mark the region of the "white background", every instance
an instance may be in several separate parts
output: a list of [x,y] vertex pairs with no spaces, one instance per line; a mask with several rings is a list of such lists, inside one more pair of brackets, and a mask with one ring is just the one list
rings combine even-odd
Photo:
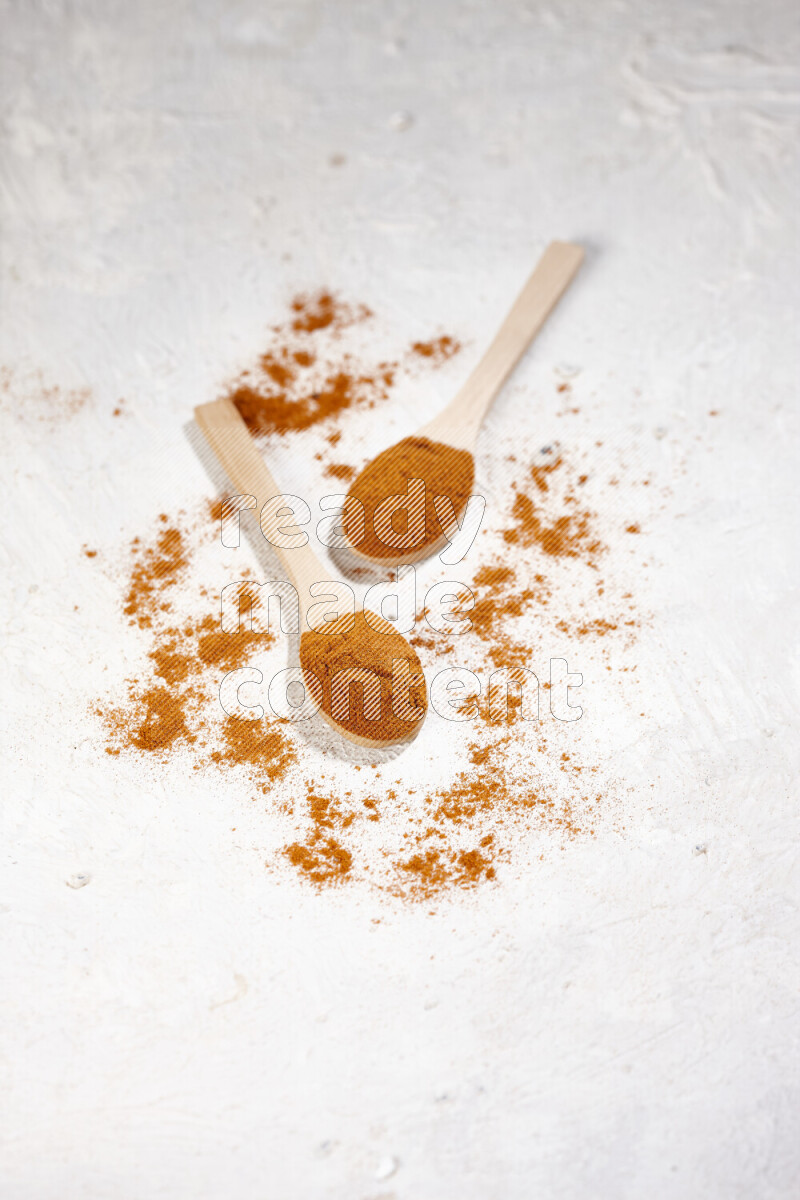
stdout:
[[[2,94],[3,632],[3,685],[9,708],[3,808],[0,1192],[4,1200],[178,1200],[527,1200],[532,1197],[782,1198],[796,1195],[800,1164],[797,552],[797,266],[798,24],[789,1],[412,3],[3,0]],[[326,283],[377,311],[376,354],[439,330],[460,336],[466,349],[424,393],[411,387],[349,431],[351,462],[423,422],[460,381],[549,238],[585,243],[588,265],[493,413],[478,460],[496,493],[509,484],[491,456],[559,437],[587,456],[601,439],[604,475],[627,468],[655,479],[649,501],[636,492],[646,560],[636,597],[647,617],[634,654],[641,688],[631,703],[587,687],[586,731],[618,778],[614,822],[504,873],[499,885],[414,907],[359,887],[317,894],[263,865],[281,839],[244,789],[172,762],[160,772],[105,756],[89,705],[141,660],[142,647],[119,615],[120,577],[81,556],[82,544],[120,549],[163,510],[197,503],[211,488],[182,431],[192,409],[254,358],[293,291]],[[402,762],[412,778],[447,767],[449,729],[433,722]],[[554,369],[574,364],[581,412],[569,426],[555,416]],[[279,447],[274,466],[319,490],[318,467]],[[41,391],[90,388],[90,401],[71,418]],[[123,395],[130,415],[110,417]]]

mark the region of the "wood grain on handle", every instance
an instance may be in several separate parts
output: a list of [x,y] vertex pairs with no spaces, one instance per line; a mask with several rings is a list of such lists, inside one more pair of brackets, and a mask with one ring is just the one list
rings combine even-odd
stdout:
[[309,545],[287,548],[275,544],[274,536],[279,532],[285,535],[303,531],[290,524],[286,516],[278,517],[277,512],[263,511],[265,503],[282,493],[263,459],[238,411],[230,399],[225,398],[195,408],[196,421],[237,493],[255,496],[256,514],[263,530],[299,593],[301,606],[305,612],[310,600],[310,585],[317,581],[328,582],[330,577]]
[[584,249],[574,244],[555,241],[548,246],[481,360],[451,403],[419,433],[468,449],[471,448],[485,414],[505,381],[522,356],[575,275],[584,257]]

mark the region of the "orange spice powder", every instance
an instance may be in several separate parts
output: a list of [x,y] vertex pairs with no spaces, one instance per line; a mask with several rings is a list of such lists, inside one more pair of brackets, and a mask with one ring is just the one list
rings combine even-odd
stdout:
[[[372,613],[368,621],[363,612],[357,612],[320,629],[303,632],[300,644],[300,661],[303,672],[319,681],[322,693],[322,709],[332,720],[352,734],[378,743],[406,739],[417,731],[427,709],[427,695],[423,673],[416,653],[407,641],[390,624]],[[368,693],[371,681],[355,681],[347,686],[349,697],[344,714],[336,714],[333,695],[337,675],[344,677],[344,672],[370,672],[379,688],[379,702],[373,715],[368,712]],[[396,666],[400,663],[404,664],[408,685],[407,699],[410,711],[408,719],[398,711],[393,690]]]
[[[252,652],[271,643],[271,636],[243,629],[237,634],[223,634],[209,613],[177,621],[193,559],[195,523],[182,518],[165,521],[152,539],[136,539],[126,595],[127,616],[152,640],[146,656],[151,670],[130,681],[127,701],[103,709],[110,754],[134,753],[159,762],[172,753],[190,753],[197,769],[239,770],[257,792],[271,795],[274,788],[293,780],[291,791],[307,789],[306,815],[299,811],[294,820],[309,823],[306,832],[286,843],[285,863],[316,888],[340,884],[363,874],[377,853],[381,887],[412,900],[429,899],[448,888],[472,888],[495,880],[498,865],[509,857],[519,826],[541,823],[570,837],[592,832],[585,819],[593,806],[582,799],[580,820],[569,802],[507,767],[509,735],[481,720],[471,726],[473,740],[468,762],[451,784],[423,798],[420,812],[400,790],[383,787],[367,798],[327,795],[306,778],[295,732],[285,722],[224,717],[215,694],[218,680],[228,669],[249,664]],[[518,609],[513,568],[487,565],[476,573],[476,587],[483,588],[486,608],[477,612],[476,640],[488,648],[488,667],[497,664],[499,646],[513,656],[514,642],[505,632],[508,617]],[[392,818],[406,821],[407,835],[393,850],[359,848],[361,829],[381,827],[384,805]],[[525,732],[545,754],[546,736],[539,727]],[[340,655],[331,652],[335,639],[327,638],[328,667],[335,668]],[[424,689],[411,694],[417,703],[426,703]],[[165,554],[164,530],[172,531],[167,544],[174,553]],[[310,658],[320,671],[320,655]],[[132,593],[139,598],[131,613]],[[434,635],[434,648],[444,640]]]
[[[352,509],[345,507],[343,524],[346,536],[359,552],[373,559],[396,560],[408,552],[386,544],[375,529],[375,511],[389,497],[407,495],[409,480],[422,479],[425,485],[424,535],[407,548],[411,554],[431,552],[444,540],[441,523],[435,507],[435,496],[449,497],[457,521],[469,498],[474,478],[474,458],[469,452],[421,437],[409,437],[381,452],[365,466],[350,487],[348,494],[363,505],[363,534]],[[401,536],[409,534],[409,510],[400,507],[391,522],[394,533]]]
[[346,481],[352,480],[356,473],[355,468],[346,464],[329,464],[325,472],[326,476]]
[[[297,755],[293,744],[281,724],[225,717],[216,695],[215,684],[226,672],[248,664],[254,651],[266,648],[274,639],[272,635],[244,629],[232,634],[221,631],[218,619],[207,613],[176,620],[177,602],[191,564],[194,529],[185,518],[170,519],[162,513],[159,530],[149,542],[135,537],[123,610],[129,621],[148,634],[152,643],[147,651],[148,671],[128,681],[126,701],[97,709],[108,731],[107,753],[114,755],[133,750],[157,757],[190,745],[199,763],[244,767],[261,791],[268,782],[283,776]],[[244,589],[246,601],[257,607],[259,596]]]
[[412,343],[411,350],[412,354],[429,362],[432,366],[439,366],[457,354],[461,348],[460,342],[450,336],[445,335],[426,341],[416,341]]
[[[469,730],[463,765],[440,785],[417,795],[397,779],[366,782],[354,765],[352,790],[342,794],[309,777],[299,735],[286,721],[226,717],[216,696],[220,677],[273,646],[275,636],[254,629],[226,635],[209,611],[211,596],[197,582],[193,556],[209,527],[192,517],[162,515],[152,537],[134,539],[122,611],[145,640],[144,667],[128,684],[124,699],[99,710],[108,731],[107,753],[134,755],[157,764],[178,753],[199,770],[221,772],[269,798],[266,818],[276,805],[295,827],[278,858],[292,871],[318,889],[371,879],[372,885],[414,900],[429,900],[452,888],[474,888],[495,882],[520,840],[541,827],[567,838],[591,836],[604,811],[591,766],[562,748],[561,729],[545,723],[523,723],[512,696],[506,723],[491,722],[484,703]],[[582,570],[597,578],[597,596],[607,589],[598,567],[606,553],[592,513],[576,499],[567,463],[560,459],[531,467],[515,493],[509,522],[500,537],[507,557],[479,566],[471,581],[476,594],[470,633],[464,638],[465,662],[479,672],[530,664],[535,654],[524,618],[532,608],[556,628],[578,637],[608,639],[621,636],[630,622],[610,610],[563,617],[560,571]],[[331,292],[294,300],[288,321],[274,330],[275,339],[248,380],[240,382],[239,405],[251,404],[249,427],[260,432],[293,434],[374,400],[392,385],[394,364],[371,368],[340,354],[337,341],[349,323],[365,319],[366,309],[344,310]],[[327,680],[350,651],[332,651],[331,638],[303,654]],[[453,640],[426,627],[409,639],[437,661],[453,650]],[[457,513],[471,490],[473,465],[468,455],[459,489],[452,490],[453,471],[446,472],[438,494],[450,494]],[[403,471],[391,478],[384,495],[405,493]],[[420,364],[436,365],[436,354],[413,351]],[[334,447],[342,436],[339,428],[327,431],[326,442]],[[331,464],[330,477],[345,478],[345,464]],[[422,675],[418,657],[413,654],[413,674]],[[221,508],[215,501],[210,514],[218,522]],[[540,704],[545,704],[547,683],[541,684]],[[426,704],[424,689],[411,696]],[[369,640],[356,636],[362,652]],[[538,764],[550,771],[545,783]],[[344,374],[351,382],[331,382]]]
[[251,432],[256,435],[281,435],[308,429],[319,423],[332,420],[354,406],[372,407],[378,400],[385,399],[394,382],[397,363],[381,362],[369,370],[357,366],[349,355],[338,354],[338,361],[319,364],[319,336],[336,337],[348,326],[368,319],[372,314],[365,306],[349,307],[328,291],[313,295],[295,297],[291,304],[292,318],[272,329],[272,344],[261,354],[257,367],[244,373],[231,389],[230,396]]

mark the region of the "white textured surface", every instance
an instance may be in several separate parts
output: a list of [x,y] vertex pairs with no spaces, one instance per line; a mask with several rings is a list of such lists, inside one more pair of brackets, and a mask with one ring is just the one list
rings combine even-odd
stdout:
[[[36,382],[92,389],[93,400],[71,420],[52,424],[4,407],[3,683],[12,696],[4,801],[1,1195],[9,1200],[57,1200],[68,1190],[91,1200],[278,1200],[458,1200],[623,1197],[772,1200],[796,1195],[800,1164],[797,553],[797,266],[798,26],[788,0],[751,5],[711,2],[340,4],[206,0],[87,3],[3,2],[2,356],[20,396]],[[119,621],[117,582],[87,567],[82,543],[113,545],[209,488],[181,430],[191,408],[252,357],[289,291],[326,282],[375,308],[395,343],[443,327],[479,347],[545,242],[555,235],[585,241],[591,253],[583,275],[492,416],[489,439],[601,441],[608,474],[627,460],[658,483],[642,512],[650,570],[639,597],[654,615],[637,648],[641,690],[626,704],[587,671],[585,737],[607,747],[625,794],[624,832],[610,826],[486,890],[428,908],[402,908],[355,890],[317,896],[263,871],[272,832],[262,811],[172,764],[160,779],[99,754],[87,707],[141,652]],[[555,419],[551,376],[557,363],[577,363],[581,417],[568,427]],[[365,421],[364,446],[378,447],[404,425],[397,407]],[[409,754],[409,772],[440,751],[430,741]],[[467,361],[438,377],[441,403]],[[115,423],[108,414],[123,394],[133,417]],[[421,420],[431,399],[404,396]]]

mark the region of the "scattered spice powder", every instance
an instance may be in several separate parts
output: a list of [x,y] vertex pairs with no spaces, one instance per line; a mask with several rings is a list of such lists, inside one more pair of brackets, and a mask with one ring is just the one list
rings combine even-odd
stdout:
[[309,788],[306,799],[311,826],[304,843],[294,842],[285,847],[284,853],[292,865],[301,872],[308,882],[318,885],[327,885],[341,882],[350,873],[353,863],[353,854],[333,836],[334,829],[347,829],[355,819],[354,813],[344,813],[332,798],[320,795]]
[[213,750],[210,756],[212,763],[224,765],[247,765],[258,770],[259,774],[271,783],[282,779],[295,760],[296,755],[294,747],[279,724],[268,724],[261,720],[229,716],[222,728],[222,748]]
[[[253,436],[283,436],[311,429],[321,423],[332,424],[353,408],[371,408],[388,398],[401,368],[400,361],[380,361],[371,366],[338,348],[344,331],[373,317],[366,304],[348,304],[328,289],[306,295],[297,295],[291,302],[289,319],[272,327],[270,344],[260,356],[256,366],[243,372],[227,391]],[[460,351],[460,344],[455,337],[446,335],[415,343],[403,360],[403,369],[408,371],[411,359],[436,367]],[[328,468],[329,477],[350,481],[355,475],[354,469],[337,462]],[[332,447],[341,439],[341,430],[332,428],[325,438]]]
[[[152,626],[157,615],[170,611],[170,603],[165,597],[165,592],[176,583],[185,570],[188,561],[183,535],[179,529],[174,526],[162,529],[157,536],[155,543],[136,555],[123,610],[132,623],[144,629]],[[164,526],[169,524],[166,514],[162,514],[159,519]],[[139,550],[139,538],[133,542],[134,552]]]
[[349,481],[355,477],[357,471],[352,466],[345,464],[329,464],[325,473],[329,477]]
[[473,608],[462,607],[463,614],[471,619],[473,633],[489,647],[488,654],[494,668],[524,665],[533,655],[532,649],[521,645],[514,639],[508,623],[521,616],[532,602],[546,608],[550,598],[549,586],[544,575],[538,572],[530,581],[533,586],[518,588],[516,573],[508,566],[485,566],[475,574],[474,583],[479,590]]
[[411,350],[412,354],[429,361],[432,366],[439,366],[459,352],[461,344],[451,336],[445,335],[428,341],[417,341],[412,343]]
[[586,622],[577,626],[570,627],[568,623],[564,621],[557,622],[557,627],[566,633],[576,634],[581,637],[586,637],[591,635],[600,636],[605,636],[609,633],[617,631],[619,625],[601,618],[598,618],[591,621]]
[[364,305],[353,307],[344,304],[331,293],[324,290],[307,296],[297,295],[290,304],[294,315],[290,326],[294,332],[313,333],[326,329],[341,330],[347,326],[366,319],[372,315],[371,311]]
[[[97,709],[108,731],[107,753],[114,755],[133,750],[157,757],[181,747],[192,746],[199,765],[244,766],[261,792],[284,774],[296,757],[296,748],[281,724],[224,717],[214,687],[226,672],[249,664],[253,653],[265,649],[275,640],[270,633],[241,628],[235,633],[223,632],[211,614],[175,621],[177,600],[183,615],[185,599],[183,592],[193,553],[194,524],[181,516],[172,520],[162,513],[156,535],[149,542],[135,537],[123,610],[130,623],[149,634],[152,641],[147,653],[151,674],[129,679],[126,702]],[[247,603],[257,608],[258,597],[244,586],[241,593]]]
[[[427,794],[354,766],[351,789],[341,794],[309,777],[297,730],[282,720],[226,717],[216,697],[220,677],[236,667],[249,665],[274,645],[275,637],[259,628],[257,594],[243,595],[253,606],[252,626],[227,635],[208,611],[212,596],[196,577],[194,554],[208,534],[208,518],[220,522],[221,503],[208,504],[202,518],[162,515],[151,538],[134,538],[123,602],[124,615],[146,640],[145,669],[129,682],[124,702],[97,709],[108,729],[107,754],[132,753],[157,764],[174,754],[189,755],[196,770],[236,771],[257,794],[268,796],[268,811],[290,821],[293,829],[279,857],[306,882],[320,888],[361,880],[412,900],[428,900],[453,887],[470,889],[493,882],[524,836],[543,828],[567,838],[591,836],[607,808],[593,782],[598,767],[581,762],[559,721],[526,721],[511,688],[506,721],[492,719],[485,701],[465,706],[480,718],[470,724],[461,769]],[[483,564],[473,573],[474,606],[465,593],[463,611],[472,624],[462,643],[467,663],[486,674],[503,666],[508,679],[535,660],[535,650],[514,630],[531,629],[524,615],[535,609],[538,644],[543,622],[562,634],[595,640],[621,636],[630,626],[631,593],[622,596],[629,609],[621,615],[584,613],[585,587],[575,615],[568,615],[568,579],[583,572],[601,598],[610,586],[598,573],[604,553],[591,512],[577,503],[566,461],[561,455],[533,465],[515,494],[509,526],[500,533],[505,556]],[[304,373],[317,369],[326,380],[342,369],[312,341],[322,333],[338,336],[347,323],[330,292],[295,301],[278,343],[263,356],[251,428],[282,433],[304,429],[337,409],[306,388]],[[344,667],[380,666],[380,729],[395,736],[390,705],[391,664],[401,646],[411,682],[409,702],[423,707],[428,702],[418,657],[397,633],[377,634],[359,613],[348,634],[336,638],[322,632],[302,635],[301,662],[318,673],[331,712],[333,672]],[[404,493],[407,477],[434,479],[433,489],[450,495],[457,513],[471,488],[473,465],[469,454],[452,488],[452,471],[411,473],[394,462],[376,492],[381,496]],[[437,662],[453,650],[454,639],[421,625],[410,640]],[[359,731],[375,737],[357,683],[353,719]],[[366,380],[374,374],[351,365],[350,379]],[[539,684],[540,712],[545,707],[550,683]],[[325,436],[332,447],[341,439],[337,428]],[[416,352],[421,362],[433,362],[435,355]],[[350,392],[365,400],[360,382]]]
[[295,297],[291,305],[292,315],[288,321],[273,328],[272,344],[261,355],[256,369],[244,373],[231,389],[230,396],[253,435],[281,435],[308,429],[321,422],[333,420],[354,406],[372,407],[378,400],[386,398],[394,382],[397,363],[381,362],[368,371],[357,367],[349,354],[339,355],[338,362],[329,359],[320,367],[318,339],[320,335],[336,337],[348,326],[368,319],[372,314],[366,306],[349,307],[331,293],[324,291],[314,295]]
[[[536,603],[540,611],[547,606],[556,586],[546,573],[562,565],[569,573],[558,578],[559,606],[564,609],[570,582],[574,582],[577,572],[587,567],[594,576],[594,586],[598,597],[603,597],[608,589],[599,569],[608,550],[596,532],[596,516],[578,502],[575,488],[586,483],[589,475],[581,474],[576,479],[561,452],[549,446],[532,467],[522,485],[516,484],[511,513],[513,523],[502,531],[503,540],[518,551],[532,550],[535,555],[535,568],[521,594]],[[614,616],[605,615],[588,617],[584,613],[569,620],[562,615],[554,624],[555,629],[577,638],[596,638],[625,627],[628,631],[634,627],[632,598],[629,592],[617,598]],[[497,665],[511,665],[507,645],[502,660],[495,655]],[[630,526],[628,532],[638,532],[638,527]],[[515,615],[512,608],[503,615]],[[528,477],[534,485],[533,491],[527,482]]]
[[[503,829],[513,844],[514,834],[542,823],[570,837],[594,835],[593,822],[600,797],[582,796],[580,820],[574,810],[577,799],[568,785],[565,796],[550,782],[546,785],[528,771],[511,772],[508,761],[510,733],[483,733],[481,741],[471,743],[469,765],[458,774],[452,785],[432,793],[426,800],[427,823],[412,835],[415,851],[406,861],[400,861],[394,890],[399,894],[427,900],[449,886],[471,887],[496,879],[496,864],[509,857],[509,851],[501,846],[498,834]],[[533,736],[537,749],[544,755],[548,749],[542,725],[523,734],[528,743]],[[567,755],[557,764],[572,785],[583,768],[571,765]],[[458,847],[459,836],[468,844]]]
[[[264,645],[265,639],[268,635],[250,630],[240,629],[235,634],[224,632],[220,629],[217,620],[208,615],[196,625],[194,632],[197,656],[204,665],[226,673],[242,665],[242,659],[258,647]],[[244,589],[245,603],[258,606],[258,599],[256,595],[247,596],[247,590]]]
[[350,871],[352,864],[352,854],[332,837],[315,837],[309,846],[293,843],[286,847],[285,853],[292,865],[302,871],[309,882],[319,885],[340,882]]
[[[605,548],[594,531],[594,514],[588,509],[580,507],[568,474],[560,488],[554,490],[554,475],[564,475],[566,465],[562,454],[549,447],[542,452],[543,460],[533,464],[528,475],[536,491],[531,493],[527,479],[521,484],[515,484],[515,494],[511,515],[514,523],[501,533],[507,545],[536,548],[550,558],[582,560],[595,569]],[[577,482],[581,485],[587,477],[582,475]]]
[[149,687],[136,698],[142,710],[140,721],[135,723],[131,735],[131,744],[137,749],[145,751],[161,751],[169,748],[178,740],[195,741],[187,726],[184,704],[176,700],[172,691],[163,687]]
[[[304,390],[294,369],[288,367],[285,382],[274,387],[260,383],[241,382],[231,393],[231,398],[251,432],[260,435],[279,434],[307,429],[320,422],[337,417],[346,410],[357,405],[372,407],[377,399],[385,399],[394,377],[389,364],[382,364],[375,373],[357,374],[345,364],[318,381],[310,383]],[[274,380],[277,372],[273,369],[268,375]]]
[[0,369],[0,411],[12,413],[16,419],[27,422],[34,421],[43,423],[53,429],[74,417],[87,407],[92,398],[92,391],[87,387],[64,388],[47,382],[41,370],[29,370],[3,365]]
[[564,513],[550,523],[540,515],[532,497],[519,491],[515,498],[512,515],[516,524],[503,531],[504,540],[509,544],[519,543],[524,546],[537,546],[547,555],[554,557],[585,558],[591,563],[603,549],[602,543],[591,533],[591,518],[589,512]]
[[[546,461],[539,463],[535,463],[530,470],[530,474],[539,492],[544,493],[549,492],[549,476],[563,466],[563,459],[560,454],[551,461]],[[584,476],[577,481],[580,483],[584,481],[586,477]]]

